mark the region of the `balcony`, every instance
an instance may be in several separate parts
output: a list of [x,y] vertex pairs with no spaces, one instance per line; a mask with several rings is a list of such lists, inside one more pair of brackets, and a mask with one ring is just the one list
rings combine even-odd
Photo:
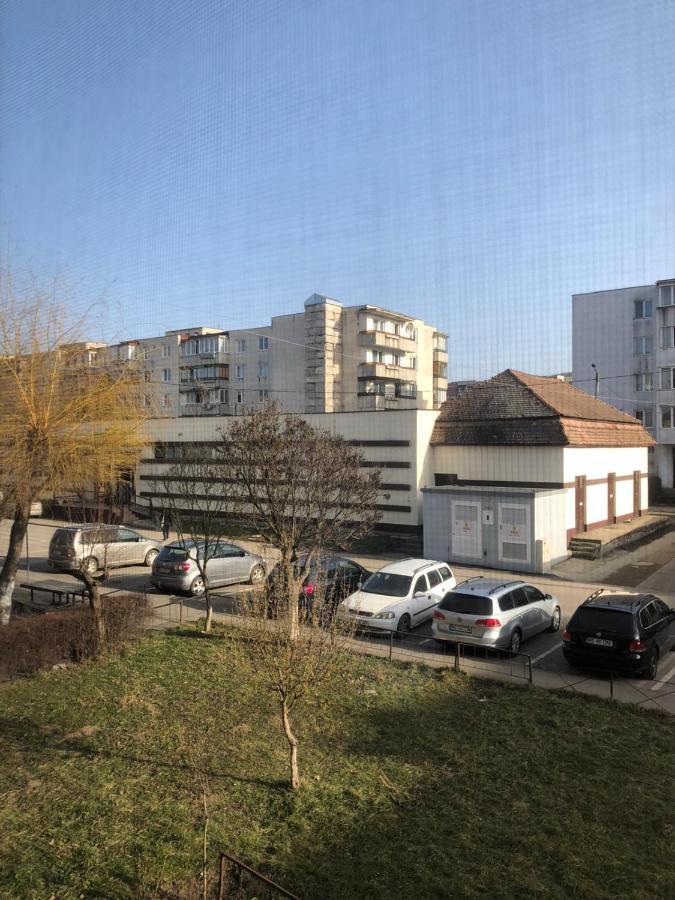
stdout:
[[359,364],[357,372],[358,377],[363,378],[380,378],[394,380],[406,380],[410,378],[410,375],[414,370],[394,365],[372,362],[374,363],[363,363]]
[[370,330],[362,329],[358,335],[357,342],[359,346],[370,348],[395,349],[405,352],[414,354],[417,349],[416,340],[405,336],[381,331],[382,330]]
[[189,403],[180,406],[180,415],[185,417],[188,416],[203,416],[226,415],[231,414],[231,409],[229,403],[211,403],[206,402],[202,403]]

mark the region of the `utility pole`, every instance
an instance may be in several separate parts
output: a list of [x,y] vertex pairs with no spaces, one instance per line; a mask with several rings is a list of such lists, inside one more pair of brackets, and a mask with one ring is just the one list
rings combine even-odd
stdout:
[[595,389],[594,394],[596,400],[598,398],[599,384],[599,373],[595,363],[592,363],[591,366],[595,373]]

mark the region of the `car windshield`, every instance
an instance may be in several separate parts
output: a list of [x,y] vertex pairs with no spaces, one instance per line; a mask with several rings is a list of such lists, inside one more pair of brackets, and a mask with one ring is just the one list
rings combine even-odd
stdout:
[[489,597],[485,597],[469,593],[453,592],[449,592],[437,606],[441,610],[468,615],[485,616],[491,615],[493,611],[493,600]]
[[362,589],[364,592],[382,595],[398,597],[405,597],[409,593],[412,581],[412,577],[391,573],[383,572],[379,572],[370,576],[363,585]]
[[629,635],[633,634],[635,628],[632,612],[608,608],[584,607],[577,610],[571,627],[584,631],[600,630]]

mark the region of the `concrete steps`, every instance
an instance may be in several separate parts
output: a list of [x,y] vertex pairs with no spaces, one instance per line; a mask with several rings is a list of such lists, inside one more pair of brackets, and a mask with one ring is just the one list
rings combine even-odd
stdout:
[[601,556],[602,548],[602,541],[597,539],[582,538],[578,537],[572,537],[568,545],[568,549],[573,557],[593,560],[597,559]]

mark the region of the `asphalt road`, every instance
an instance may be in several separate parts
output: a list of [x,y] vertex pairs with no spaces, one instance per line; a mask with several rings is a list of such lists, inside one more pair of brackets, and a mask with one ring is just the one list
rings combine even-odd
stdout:
[[[562,610],[561,630],[555,634],[541,633],[523,644],[523,652],[529,656],[534,669],[557,674],[563,682],[571,684],[579,680],[580,672],[569,667],[562,655],[562,631],[574,610],[598,585],[534,575],[529,581],[556,597]],[[183,621],[193,621],[204,615],[201,599],[159,592],[150,585],[150,570],[142,565],[115,570],[105,582],[105,590],[146,591],[155,610],[157,623],[175,623],[182,612]],[[27,553],[23,557],[17,582],[55,580],[74,582],[71,576],[53,571],[46,563],[49,540],[57,523],[38,519],[30,521]],[[665,695],[672,690],[667,704],[675,709],[675,651],[662,660],[656,683],[639,680],[639,691],[647,697]],[[394,651],[398,658],[413,650],[424,654],[430,659],[448,659],[440,655],[438,647],[431,638],[431,626],[427,623],[414,630],[409,639],[395,642]],[[498,654],[487,654],[466,648],[466,662],[476,666],[477,672],[494,670],[508,674],[522,674],[527,660],[511,663]],[[247,586],[234,586],[218,590],[213,602],[215,616],[236,613],[236,595]],[[505,581],[523,576],[506,572],[497,573],[493,570],[482,570],[472,567],[452,566],[457,581],[479,574],[503,575]],[[371,571],[397,558],[395,553],[384,556],[354,555],[355,559]],[[359,641],[365,642],[376,652],[388,655],[390,641],[388,636],[360,637]],[[9,521],[0,522],[0,552],[4,552],[9,532]],[[241,542],[262,555],[271,564],[274,560],[274,552],[262,552],[259,544]],[[675,607],[675,595],[660,591],[660,595],[671,606]],[[143,532],[156,537],[157,532],[138,528]]]

